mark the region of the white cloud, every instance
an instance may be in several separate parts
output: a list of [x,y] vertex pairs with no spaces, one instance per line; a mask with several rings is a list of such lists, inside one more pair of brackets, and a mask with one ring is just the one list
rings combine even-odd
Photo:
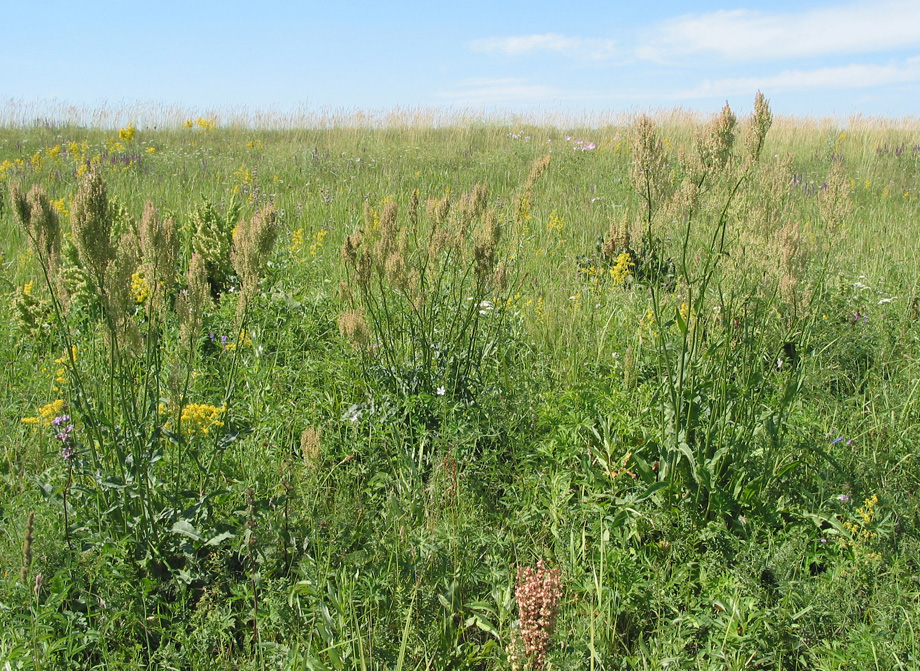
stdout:
[[858,64],[809,70],[787,70],[775,75],[763,77],[731,78],[704,81],[695,88],[678,92],[675,97],[682,98],[704,98],[751,94],[759,90],[771,95],[776,92],[803,90],[845,90],[914,82],[920,82],[920,56],[901,62],[884,65]]
[[725,10],[676,18],[662,23],[650,40],[637,49],[638,56],[652,60],[666,60],[695,53],[714,54],[730,60],[764,60],[823,55],[863,53],[920,45],[920,3],[916,0],[886,0],[879,2],[866,1],[793,13],[769,13],[747,10]]
[[545,102],[569,97],[565,92],[550,86],[528,83],[525,79],[509,78],[490,79],[482,78],[480,79],[470,79],[459,83],[454,89],[440,93],[441,97],[450,99],[460,104],[475,105],[502,103],[530,103]]
[[475,51],[483,53],[501,53],[512,56],[525,55],[543,51],[553,52],[585,60],[605,60],[615,57],[618,52],[614,41],[588,38],[572,37],[554,33],[488,38],[473,41],[470,46]]

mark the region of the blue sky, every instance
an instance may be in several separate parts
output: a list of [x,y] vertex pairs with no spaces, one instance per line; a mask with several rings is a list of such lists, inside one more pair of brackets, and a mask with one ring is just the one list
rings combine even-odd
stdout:
[[430,107],[497,112],[625,112],[676,107],[715,112],[728,100],[736,112],[749,111],[755,90],[763,90],[776,113],[817,116],[867,115],[920,116],[920,0],[762,2],[758,0],[683,2],[510,2],[471,0],[462,3],[337,1],[303,2],[211,0],[124,3],[0,0],[0,12],[5,24],[0,41],[0,101],[55,101],[87,106],[141,101],[194,109],[365,110]]

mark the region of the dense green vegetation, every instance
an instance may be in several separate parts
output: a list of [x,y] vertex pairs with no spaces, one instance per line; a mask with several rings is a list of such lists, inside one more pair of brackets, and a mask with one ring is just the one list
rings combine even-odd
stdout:
[[106,130],[44,124],[0,129],[0,249],[2,256],[0,427],[0,659],[6,668],[341,669],[742,669],[912,669],[920,666],[920,131],[915,124],[855,121],[844,127],[771,117],[760,100],[751,118],[638,117],[626,126],[565,129],[495,123],[255,130],[198,119],[178,128]]

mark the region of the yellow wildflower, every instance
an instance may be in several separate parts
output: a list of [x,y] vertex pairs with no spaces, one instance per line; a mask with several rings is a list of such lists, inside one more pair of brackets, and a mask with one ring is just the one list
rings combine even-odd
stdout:
[[224,349],[227,351],[234,351],[238,345],[242,347],[252,347],[252,341],[246,329],[244,327],[240,332],[239,336],[236,342],[230,342],[225,345]]
[[198,433],[204,435],[208,435],[212,427],[221,427],[225,425],[219,418],[226,410],[225,406],[218,407],[213,405],[205,404],[196,404],[192,403],[184,407],[181,414],[181,422],[185,431],[190,435]]
[[77,346],[72,344],[70,355],[65,351],[63,355],[55,360],[55,364],[64,364],[69,362],[72,358],[75,362],[77,359]]
[[134,299],[137,304],[143,304],[149,296],[150,292],[149,286],[145,278],[140,273],[136,272],[132,274],[131,281],[131,293]]
[[303,236],[303,228],[300,228],[292,233],[291,239],[291,243],[288,250],[292,253],[296,253],[302,249],[304,243]]
[[66,203],[66,197],[61,198],[56,200],[51,201],[51,204],[56,211],[63,216],[67,217],[70,213]]
[[610,269],[609,273],[614,286],[621,286],[631,274],[635,264],[630,253],[625,251],[619,254],[613,267]]
[[328,234],[328,230],[324,229],[319,229],[312,237],[312,242],[310,248],[310,256],[316,256],[318,250],[322,247],[323,241],[327,234]]
[[136,136],[137,130],[134,124],[130,123],[128,126],[119,130],[119,139],[129,142],[133,141]]
[[60,414],[64,404],[64,399],[58,399],[43,406],[38,409],[38,416],[30,417],[25,417],[21,419],[22,423],[35,425],[42,424],[46,426],[50,426],[53,419]]

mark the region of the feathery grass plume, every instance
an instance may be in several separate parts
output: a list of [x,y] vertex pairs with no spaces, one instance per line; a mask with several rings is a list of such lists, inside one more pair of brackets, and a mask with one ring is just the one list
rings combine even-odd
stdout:
[[776,256],[776,271],[779,277],[778,284],[778,289],[781,299],[795,309],[803,303],[802,292],[798,290],[800,281],[805,274],[808,255],[807,250],[803,242],[801,232],[797,222],[791,222],[775,233],[773,242]]
[[88,272],[100,295],[104,295],[105,275],[109,264],[115,257],[115,249],[112,242],[113,213],[109,203],[105,181],[98,170],[90,169],[83,177],[74,200],[71,212],[72,237],[81,264]]
[[338,317],[338,327],[341,334],[344,337],[359,349],[365,349],[370,343],[372,339],[364,315],[360,310],[354,309],[347,310]]
[[300,444],[302,456],[305,465],[308,469],[313,470],[319,466],[322,456],[321,447],[322,429],[310,426],[306,428],[302,433],[300,439]]
[[497,255],[496,250],[501,237],[501,225],[498,217],[494,210],[489,210],[485,214],[480,225],[474,233],[473,259],[475,264],[475,270],[479,284],[485,284],[495,267]]
[[388,282],[394,287],[400,289],[405,289],[407,285],[407,276],[406,272],[407,268],[404,254],[396,251],[387,258],[384,264],[384,274]]
[[364,230],[371,232],[376,230],[379,224],[379,218],[376,211],[367,199],[364,202],[362,211],[364,223]]
[[749,228],[762,235],[769,236],[781,227],[783,219],[789,215],[790,194],[793,177],[793,157],[788,154],[760,163],[756,180],[752,180],[752,195],[749,207]]
[[27,235],[41,263],[45,265],[51,279],[55,276],[59,261],[61,242],[61,230],[58,214],[39,185],[34,185],[27,194],[23,194],[18,184],[11,184],[10,189],[10,196],[13,203],[13,210],[21,226]]
[[14,214],[17,220],[24,228],[29,235],[31,229],[26,227],[31,225],[31,209],[23,192],[18,182],[12,182],[9,191]]
[[439,199],[432,198],[427,201],[427,211],[430,218],[436,226],[443,226],[446,222],[450,213],[451,207],[451,199],[449,191],[443,198]]
[[179,296],[176,303],[176,310],[180,326],[180,339],[183,348],[191,357],[195,342],[201,332],[204,313],[211,301],[206,262],[203,256],[193,252],[187,273],[187,287]]
[[135,302],[131,289],[132,285],[132,277],[139,263],[140,253],[138,238],[133,232],[127,232],[121,236],[113,258],[106,268],[103,299],[105,308],[111,325],[121,334],[127,338],[124,344],[128,346],[129,351],[138,352],[141,340],[137,325],[132,318]]
[[667,155],[662,141],[659,137],[654,123],[648,115],[642,115],[634,123],[630,131],[630,143],[633,162],[630,172],[631,183],[639,195],[644,205],[647,236],[650,240],[653,216],[670,194],[670,173]]
[[551,162],[551,155],[548,154],[540,158],[536,159],[532,165],[531,170],[524,184],[523,189],[526,192],[530,192],[540,178],[547,170]]
[[417,188],[413,190],[408,207],[408,216],[409,222],[413,230],[417,229],[418,223],[418,214],[420,199],[420,192]]
[[[471,220],[481,217],[486,208],[488,197],[488,187],[483,183],[477,183],[469,194],[465,194],[461,197],[458,207],[462,227],[465,228]],[[461,231],[465,234],[465,230]]]
[[531,170],[523,185],[522,190],[516,200],[514,212],[515,212],[514,221],[517,226],[517,230],[523,231],[526,224],[531,218],[531,211],[533,199],[533,189],[536,183],[548,169],[551,161],[551,155],[548,154],[535,160],[531,167]]
[[399,234],[397,219],[397,203],[393,200],[388,200],[384,203],[377,222],[376,238],[374,246],[374,260],[378,270],[383,269],[387,261],[397,248],[398,244]]
[[233,245],[231,251],[231,261],[241,281],[241,288],[236,317],[238,323],[242,322],[248,302],[257,291],[261,271],[271,254],[280,230],[274,205],[269,204],[249,219],[242,222],[236,227],[233,236]]
[[499,292],[504,292],[508,289],[509,273],[509,269],[507,264],[503,260],[495,265],[495,268],[490,277],[489,281],[494,289]]
[[456,245],[456,237],[453,232],[440,226],[435,226],[430,230],[428,249],[428,262],[433,268],[437,268],[443,252],[446,250],[454,249]]
[[151,289],[150,303],[153,313],[160,314],[166,309],[166,298],[175,280],[177,262],[179,250],[179,240],[172,217],[162,221],[157,215],[155,206],[151,201],[147,201],[139,227],[139,236],[143,275]]
[[348,282],[344,280],[340,280],[338,289],[339,300],[343,303],[351,305],[354,300],[354,295]]
[[616,258],[621,252],[631,250],[631,237],[629,221],[629,213],[627,209],[622,219],[612,219],[610,225],[606,241],[603,242],[601,250],[603,255],[608,261]]
[[773,118],[768,99],[765,98],[762,92],[758,91],[755,96],[754,109],[749,120],[744,136],[745,148],[748,160],[752,163],[759,161],[767,134],[772,124]]
[[34,511],[31,511],[28,517],[22,549],[23,563],[20,569],[20,579],[23,583],[27,583],[28,579],[28,574],[33,561],[32,544],[34,540],[33,534],[34,528]]
[[697,157],[700,165],[705,173],[717,173],[725,168],[730,159],[735,138],[734,131],[737,119],[726,102],[719,116],[703,129],[697,138]]
[[364,234],[359,230],[345,237],[341,251],[341,258],[354,272],[354,278],[358,287],[363,289],[368,286],[373,268],[373,261],[370,253],[364,246]]
[[843,231],[845,221],[854,209],[851,196],[849,181],[846,175],[842,158],[833,158],[830,171],[828,175],[825,187],[818,192],[818,198],[819,208],[826,227],[826,232],[830,235],[835,235]]

